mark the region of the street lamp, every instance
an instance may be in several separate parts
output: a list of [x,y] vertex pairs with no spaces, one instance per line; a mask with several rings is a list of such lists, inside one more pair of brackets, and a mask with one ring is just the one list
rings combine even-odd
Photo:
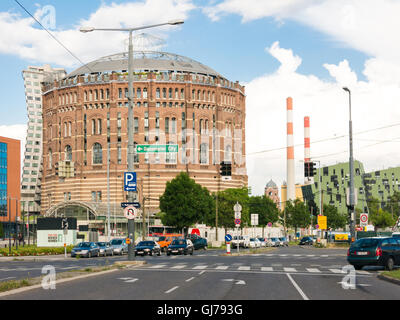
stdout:
[[[169,22],[133,28],[114,28],[116,29],[109,28],[105,29],[101,28],[87,27],[81,27],[80,30],[81,32],[86,33],[96,31],[118,31],[129,32],[129,42],[128,65],[128,74],[129,92],[128,99],[129,103],[128,120],[128,172],[134,172],[134,132],[132,124],[134,116],[133,103],[133,46],[132,35],[134,31],[156,27],[167,25],[179,25],[185,22],[182,20],[170,20]],[[134,234],[134,220],[128,219],[128,236],[131,240],[128,246],[128,260],[134,260],[134,241],[135,243]],[[133,202],[135,198],[134,192],[129,190],[128,195],[128,202]]]
[[354,211],[355,207],[354,182],[354,171],[353,148],[352,126],[351,109],[351,92],[347,87],[343,87],[343,90],[349,93],[349,143],[350,147],[349,166],[350,173],[349,200],[350,225],[350,230],[352,241],[354,241],[355,237],[355,222]]

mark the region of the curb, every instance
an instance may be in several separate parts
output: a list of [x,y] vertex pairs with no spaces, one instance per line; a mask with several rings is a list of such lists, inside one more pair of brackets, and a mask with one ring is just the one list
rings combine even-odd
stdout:
[[396,279],[385,275],[379,274],[377,277],[378,279],[389,282],[395,284],[400,285],[400,279]]
[[[121,270],[117,268],[115,269],[109,270],[87,274],[69,278],[67,278],[56,280],[56,285],[67,282],[96,276],[111,273],[116,271],[120,271]],[[37,285],[29,286],[12,290],[0,293],[0,298],[3,297],[11,295],[17,294],[36,289],[42,288],[42,287],[41,283]],[[143,262],[145,262],[141,264],[139,260],[136,264],[137,265],[147,264],[144,260]],[[113,265],[117,267],[117,264]]]

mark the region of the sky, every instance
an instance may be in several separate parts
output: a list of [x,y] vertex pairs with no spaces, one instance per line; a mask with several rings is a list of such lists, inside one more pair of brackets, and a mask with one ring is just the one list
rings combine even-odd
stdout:
[[53,67],[64,67],[69,73],[81,65],[79,60],[86,63],[103,56],[124,51],[127,34],[111,32],[79,33],[80,26],[111,27],[132,27],[165,22],[174,19],[184,19],[186,24],[146,30],[147,38],[162,39],[162,50],[192,58],[210,67],[232,81],[238,81],[246,87],[246,133],[247,171],[253,195],[262,195],[266,184],[271,178],[280,186],[286,179],[286,97],[292,97],[294,108],[294,135],[297,184],[303,182],[304,136],[303,118],[309,115],[311,124],[311,157],[323,166],[349,161],[349,106],[348,93],[341,89],[346,85],[352,92],[352,116],[355,159],[363,162],[366,172],[400,165],[400,44],[397,37],[400,26],[400,1],[394,0],[151,0],[130,1],[90,0],[85,1],[69,0],[37,1],[17,0],[79,59],[74,58],[45,31],[13,0],[2,0],[0,6],[0,64],[3,75],[0,80],[1,95],[0,110],[0,135],[25,140],[27,119],[23,80],[20,72],[28,66],[49,64]]

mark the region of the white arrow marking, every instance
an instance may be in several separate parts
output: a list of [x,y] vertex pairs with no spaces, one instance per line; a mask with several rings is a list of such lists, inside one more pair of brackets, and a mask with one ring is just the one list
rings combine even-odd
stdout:
[[222,279],[222,281],[231,282],[238,281],[234,284],[239,285],[245,285],[246,283],[246,282],[242,280],[228,279]]

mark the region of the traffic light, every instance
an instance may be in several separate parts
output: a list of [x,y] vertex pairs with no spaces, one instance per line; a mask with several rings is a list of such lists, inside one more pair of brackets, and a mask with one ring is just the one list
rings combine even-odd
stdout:
[[317,169],[316,166],[315,168],[316,164],[317,163],[311,162],[309,164],[309,175],[310,177],[314,177],[316,174]]
[[310,176],[309,165],[310,163],[309,162],[305,162],[304,165],[304,175],[305,177],[309,177]]
[[220,167],[220,175],[223,176],[228,176],[228,177],[232,175],[232,166],[230,162],[221,162]]

